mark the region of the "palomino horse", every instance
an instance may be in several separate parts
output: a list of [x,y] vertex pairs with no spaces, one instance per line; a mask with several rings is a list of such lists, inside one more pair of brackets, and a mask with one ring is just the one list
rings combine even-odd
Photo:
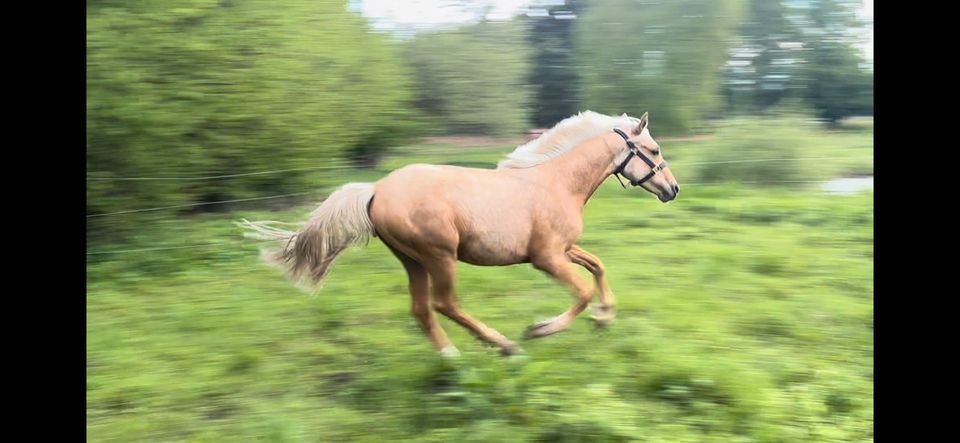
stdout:
[[[422,164],[409,165],[394,171],[376,183],[349,183],[332,194],[312,213],[308,222],[297,232],[278,229],[265,222],[243,224],[259,236],[284,241],[286,246],[265,255],[268,260],[283,267],[296,281],[316,285],[325,277],[337,256],[351,245],[378,236],[401,262],[408,273],[413,314],[438,351],[447,356],[459,354],[430,310],[434,309],[508,355],[522,351],[514,342],[465,313],[458,305],[454,286],[457,260],[476,265],[499,266],[528,263],[571,288],[577,297],[573,306],[555,318],[528,327],[525,338],[543,337],[566,329],[588,305],[596,288],[600,302],[592,318],[602,325],[614,320],[614,297],[606,281],[602,261],[575,244],[581,234],[583,207],[595,191],[608,176],[618,174],[658,197],[664,203],[675,199],[680,189],[649,131],[646,112],[639,120],[625,115],[614,117],[588,111],[562,121],[536,139],[518,147],[494,170]],[[571,263],[585,267],[594,277],[595,289],[574,272]]]

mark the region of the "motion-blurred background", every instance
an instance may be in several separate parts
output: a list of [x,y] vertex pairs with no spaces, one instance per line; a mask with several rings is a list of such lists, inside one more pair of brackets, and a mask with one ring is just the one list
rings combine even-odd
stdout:
[[[873,96],[872,0],[484,0],[364,0],[344,1],[145,0],[87,2],[87,438],[92,441],[717,441],[873,441]],[[582,246],[602,258],[619,305],[619,320],[607,331],[594,331],[585,315],[566,333],[524,344],[528,357],[503,360],[446,319],[440,320],[464,355],[451,362],[436,356],[411,315],[402,265],[378,241],[340,257],[322,292],[310,298],[257,259],[261,243],[243,238],[233,222],[242,218],[301,222],[336,185],[352,181],[374,181],[404,164],[423,162],[492,168],[504,154],[570,115],[587,109],[608,114],[650,115],[651,129],[684,192],[670,205],[609,179],[587,206]],[[529,267],[483,268],[460,266],[459,295],[466,311],[514,339],[528,324],[560,313],[571,301],[565,290]]]

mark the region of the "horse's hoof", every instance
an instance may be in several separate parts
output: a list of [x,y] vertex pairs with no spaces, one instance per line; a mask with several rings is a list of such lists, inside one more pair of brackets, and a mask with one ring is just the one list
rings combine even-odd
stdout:
[[534,324],[528,327],[523,334],[523,338],[527,340],[543,337],[551,334],[555,332],[550,330],[550,326],[553,325],[556,319],[552,319],[548,320],[545,320]]
[[614,322],[616,315],[612,306],[606,305],[598,305],[593,308],[593,313],[590,317],[593,321],[596,327],[600,328],[604,328],[610,325]]
[[500,355],[507,357],[523,355],[525,352],[521,347],[514,344],[506,347],[501,347],[500,351]]
[[595,327],[600,328],[606,328],[610,326],[614,321],[616,317],[610,316],[603,317],[599,316],[591,316],[590,318],[594,323]]
[[450,345],[443,348],[440,352],[440,356],[447,358],[456,358],[460,356],[460,353],[456,347],[452,345]]

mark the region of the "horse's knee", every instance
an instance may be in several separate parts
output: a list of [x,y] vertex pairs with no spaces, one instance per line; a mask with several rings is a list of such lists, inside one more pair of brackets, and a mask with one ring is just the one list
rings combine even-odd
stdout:
[[411,308],[411,312],[413,316],[422,322],[427,322],[430,318],[430,313],[429,306],[425,303],[414,303]]
[[589,303],[591,299],[592,301],[593,295],[593,289],[585,291],[581,290],[577,292],[577,298],[580,303]]
[[605,267],[603,263],[599,258],[595,256],[589,255],[586,260],[589,264],[592,269],[594,274],[598,277],[603,276],[605,272]]
[[578,251],[568,251],[568,256],[572,262],[583,267],[597,278],[603,277],[605,272],[605,268],[602,262],[595,257],[589,256]]
[[432,304],[433,309],[438,312],[446,316],[450,316],[455,312],[456,308],[454,304],[446,301],[434,301]]
[[594,263],[593,270],[594,270],[593,274],[597,277],[603,277],[605,274],[605,268],[603,264],[598,261]]

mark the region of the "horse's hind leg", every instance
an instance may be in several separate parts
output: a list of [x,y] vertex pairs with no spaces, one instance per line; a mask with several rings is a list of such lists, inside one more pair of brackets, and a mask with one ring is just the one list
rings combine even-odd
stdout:
[[568,328],[575,317],[581,313],[588,305],[592,297],[592,288],[575,273],[570,261],[563,253],[533,260],[532,264],[537,268],[549,274],[556,280],[573,289],[577,298],[573,306],[556,318],[530,326],[524,334],[525,338],[538,338],[556,333]]
[[455,281],[456,259],[439,259],[427,265],[433,284],[433,306],[439,312],[470,331],[477,338],[488,343],[499,347],[504,355],[511,355],[521,353],[522,349],[497,331],[474,319],[467,314],[459,307],[455,293]]
[[430,308],[429,287],[429,275],[424,267],[410,258],[405,256],[397,251],[393,251],[403,264],[408,274],[409,280],[409,289],[412,301],[411,310],[421,328],[428,336],[438,351],[444,356],[451,357],[459,355],[459,351],[450,341]]
[[601,259],[575,245],[566,253],[571,261],[587,269],[594,277],[595,283],[599,294],[600,304],[595,306],[593,315],[590,317],[600,326],[606,326],[613,322],[615,315],[615,300],[613,294],[608,285],[605,276],[605,269]]

